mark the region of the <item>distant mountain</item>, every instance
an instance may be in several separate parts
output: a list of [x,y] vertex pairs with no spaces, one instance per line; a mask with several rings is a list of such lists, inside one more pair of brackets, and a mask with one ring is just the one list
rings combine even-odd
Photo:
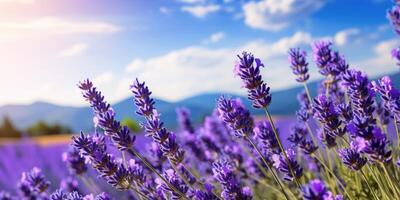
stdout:
[[[25,128],[40,120],[52,123],[59,123],[71,127],[74,131],[85,130],[91,130],[93,125],[92,120],[93,115],[92,110],[88,107],[79,107],[61,106],[43,102],[38,102],[28,105],[7,105],[0,107],[0,117],[8,115],[17,127],[21,128]],[[249,108],[251,108],[251,103],[244,97],[231,94],[211,93],[197,95],[177,102],[167,102],[156,98],[156,107],[162,115],[160,116],[168,128],[176,128],[176,108],[181,107],[185,107],[191,110],[192,120],[199,123],[204,117],[212,112],[216,104],[216,100],[222,95],[242,98],[244,104]],[[272,92],[272,103],[270,107],[271,113],[275,115],[293,115],[298,108],[297,95],[304,88],[301,86],[284,90]],[[117,118],[121,119],[126,117],[130,117],[138,121],[143,120],[135,114],[135,105],[130,97],[118,103],[113,105],[113,107],[117,114]],[[391,76],[392,80],[399,89],[400,87],[400,73],[396,73]],[[319,83],[317,82],[310,82],[308,85],[313,95],[315,95]],[[260,110],[251,109],[253,114],[263,114]]]

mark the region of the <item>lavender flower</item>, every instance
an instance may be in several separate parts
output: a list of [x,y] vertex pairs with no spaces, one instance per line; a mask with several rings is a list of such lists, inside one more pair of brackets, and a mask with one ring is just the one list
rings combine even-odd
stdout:
[[12,200],[13,199],[10,194],[4,191],[0,191],[0,200]]
[[293,145],[294,146],[298,146],[305,138],[305,137],[308,133],[306,127],[300,124],[296,124],[292,129],[291,133],[288,138],[288,139]]
[[293,176],[291,172],[290,173],[289,163],[287,163],[284,156],[280,154],[275,154],[272,156],[273,164],[274,167],[284,174],[284,179],[287,181],[292,181],[296,178],[300,178],[303,174],[303,169],[298,162],[297,162],[295,153],[293,149],[287,149],[286,152],[288,159],[293,170]]
[[344,164],[350,169],[356,171],[360,170],[367,162],[367,158],[363,157],[359,151],[357,151],[356,146],[355,148],[353,144],[352,147],[344,149],[339,151],[339,156]]
[[308,64],[306,60],[306,52],[304,51],[302,51],[298,48],[291,48],[289,51],[289,59],[293,73],[297,76],[296,81],[302,83],[302,82],[306,82],[309,78],[308,69]]
[[160,149],[163,153],[169,160],[175,164],[181,163],[184,158],[184,152],[177,143],[176,138],[174,134],[166,130],[163,123],[160,119],[159,115],[154,107],[155,101],[150,97],[151,93],[145,83],[140,83],[137,78],[131,87],[131,90],[134,96],[134,101],[138,109],[136,112],[138,115],[142,116],[146,119],[146,123],[144,125],[147,136],[151,136],[155,142],[160,145]]
[[178,118],[178,121],[180,126],[183,131],[187,131],[189,133],[194,133],[195,131],[195,130],[190,119],[190,111],[186,108],[180,108],[176,110]]
[[330,71],[328,65],[330,63],[332,54],[330,53],[332,52],[331,48],[332,42],[328,41],[316,41],[312,46],[314,60],[317,66],[320,70],[319,71],[322,75],[326,76],[330,74]]
[[220,160],[220,161],[213,163],[213,169],[214,177],[221,185],[223,189],[222,194],[221,192],[221,197],[226,200],[232,200],[239,199],[248,200],[252,199],[252,195],[248,188],[244,187],[245,188],[241,188],[239,181],[236,178],[233,172],[234,171],[233,167],[228,161],[224,160]]
[[393,8],[389,10],[387,14],[387,17],[390,21],[396,33],[400,35],[400,9],[398,1],[395,6],[391,7]]
[[[176,188],[182,193],[185,194],[188,192],[189,188],[179,177],[173,169],[169,169],[165,171],[164,172],[164,176],[168,181],[171,184]],[[170,194],[165,196],[170,196],[170,199],[175,199],[177,200],[181,198],[181,196],[161,181],[158,181],[158,187],[160,187],[163,192],[168,194]]]
[[397,120],[400,119],[400,92],[395,88],[394,87],[390,77],[386,76],[382,77],[377,83],[373,81],[372,84],[372,88],[376,91],[380,93],[383,104],[386,110],[392,113]]
[[333,194],[329,191],[325,185],[325,183],[320,180],[316,179],[313,179],[315,180],[311,180],[306,186],[305,185],[302,189],[303,198],[306,200],[337,200],[342,199],[342,195],[336,195],[336,197],[333,197]]
[[41,169],[35,167],[30,171],[28,172],[24,172],[22,175],[21,181],[20,183],[29,187],[31,191],[41,193],[46,191],[50,184],[50,182],[45,180],[44,176],[42,173]]
[[300,109],[296,112],[297,116],[297,117],[300,121],[307,122],[310,117],[311,113],[312,115],[311,103],[309,100],[309,99],[306,92],[304,90],[297,95],[297,99],[300,105]]
[[329,70],[331,75],[336,76],[340,75],[347,71],[349,67],[344,57],[345,56],[340,55],[338,51],[335,51],[331,53],[331,59],[328,65]]
[[68,177],[63,179],[62,179],[60,183],[60,189],[65,192],[71,192],[76,191],[80,193],[79,187],[78,185],[78,181],[72,178],[73,177]]
[[259,142],[260,142],[263,144],[264,148],[266,148],[278,153],[280,150],[278,142],[275,137],[271,126],[269,122],[265,121],[261,121],[257,123],[254,129],[255,137],[257,137]]
[[94,87],[92,82],[88,79],[81,82],[77,85],[82,91],[83,96],[85,100],[89,102],[95,113],[98,121],[98,125],[103,129],[106,135],[111,136],[111,138],[120,150],[124,150],[132,148],[136,137],[131,135],[128,126],[121,127],[120,122],[115,119],[115,114],[113,110],[110,105],[104,100],[104,96]]
[[311,140],[305,140],[307,139],[303,140],[302,140],[299,145],[299,148],[302,149],[305,154],[313,154],[318,148],[319,147],[315,145]]
[[313,107],[316,119],[318,119],[319,122],[323,124],[323,127],[324,131],[332,137],[336,137],[337,136],[341,137],[345,134],[345,130],[341,127],[342,123],[342,122],[339,118],[339,114],[337,113],[333,104],[325,95],[319,95],[314,99],[314,103]]
[[227,99],[224,97],[222,97],[218,99],[218,105],[217,105],[220,115],[221,120],[223,120],[229,127],[232,131],[234,131],[235,136],[239,137],[243,137],[247,136],[252,133],[253,124],[253,120],[250,115],[249,111],[243,106],[239,99],[234,100],[232,99]]
[[87,167],[84,158],[80,156],[79,152],[76,148],[72,147],[67,150],[69,151],[63,153],[62,158],[64,162],[66,162],[67,165],[71,173],[76,175],[80,175],[86,172],[87,171]]
[[213,186],[210,184],[206,183],[204,184],[205,190],[205,191],[202,190],[198,190],[194,191],[194,194],[193,199],[196,200],[218,200],[218,197],[214,195],[213,190]]
[[374,131],[374,136],[372,140],[366,141],[366,146],[363,150],[363,152],[367,153],[370,159],[377,162],[387,163],[391,162],[392,158],[392,151],[387,149],[390,147],[388,147],[390,143],[386,136],[387,135],[382,134],[380,129],[376,128]]
[[64,200],[68,197],[67,196],[62,190],[56,190],[55,192],[50,195],[50,200]]
[[264,66],[259,58],[255,58],[252,54],[246,52],[242,52],[242,57],[238,56],[239,60],[235,67],[235,74],[241,78],[244,86],[248,91],[248,99],[252,101],[253,108],[266,108],[271,102],[271,95],[269,91],[270,89],[262,79],[260,72],[260,68]]
[[400,65],[400,47],[398,47],[393,49],[392,49],[391,53],[392,57],[393,58],[395,59],[397,63],[396,63],[399,67]]

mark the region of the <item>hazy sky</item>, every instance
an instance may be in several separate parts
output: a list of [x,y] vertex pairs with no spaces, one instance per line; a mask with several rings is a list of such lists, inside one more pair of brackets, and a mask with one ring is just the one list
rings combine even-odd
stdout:
[[[389,55],[390,49],[399,44],[399,39],[393,32],[386,18],[386,10],[392,6],[391,0],[330,0],[326,1],[312,0],[265,0],[259,1],[227,0],[54,0],[0,0],[0,105],[8,103],[29,103],[40,100],[67,105],[80,105],[84,103],[76,87],[77,81],[90,77],[104,93],[109,101],[114,102],[130,96],[129,86],[136,77],[146,81],[155,96],[173,101],[204,92],[222,91],[237,93],[241,92],[240,83],[232,73],[236,55],[244,50],[253,52],[256,56],[261,58],[267,67],[263,70],[264,78],[274,91],[294,86],[296,84],[290,70],[286,55],[288,48],[300,46],[310,52],[309,45],[312,41],[323,38],[332,40],[337,48],[345,55],[352,67],[364,69],[371,77],[399,70]],[[319,79],[315,67],[311,64],[312,79]]]

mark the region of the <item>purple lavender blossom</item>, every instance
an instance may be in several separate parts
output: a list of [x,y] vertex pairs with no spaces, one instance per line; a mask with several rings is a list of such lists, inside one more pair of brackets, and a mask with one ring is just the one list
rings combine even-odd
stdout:
[[314,103],[313,107],[315,116],[318,121],[323,124],[323,128],[325,133],[331,135],[329,136],[334,137],[338,136],[341,137],[345,134],[345,130],[342,127],[342,121],[340,120],[339,115],[336,111],[333,103],[324,95],[319,95],[314,99]]
[[310,117],[312,113],[311,104],[311,102],[310,102],[306,92],[304,90],[297,95],[297,99],[300,105],[300,109],[296,112],[297,117],[300,121],[307,122]]
[[293,149],[287,149],[286,152],[288,159],[293,170],[293,176],[291,172],[290,173],[289,163],[287,163],[285,157],[281,154],[275,154],[272,156],[273,164],[274,167],[284,174],[284,179],[287,181],[292,181],[296,178],[300,178],[303,174],[303,169],[298,162],[297,162],[295,153]]
[[331,60],[328,65],[330,73],[334,76],[338,76],[338,75],[342,74],[348,70],[349,66],[346,61],[344,57],[345,56],[340,55],[338,51],[335,51],[331,53]]
[[243,106],[239,99],[234,100],[229,98],[228,99],[224,97],[220,97],[218,100],[218,105],[217,105],[220,115],[221,120],[223,120],[232,131],[234,131],[235,136],[239,137],[243,137],[247,136],[252,133],[253,125],[253,120],[251,116],[250,117],[250,112]]
[[247,88],[248,94],[248,99],[251,101],[254,108],[260,108],[265,109],[271,102],[271,98],[270,89],[267,85],[262,79],[260,72],[260,68],[264,66],[259,58],[255,58],[252,54],[246,52],[242,52],[242,57],[238,55],[239,59],[235,67],[235,74],[241,78],[243,83],[243,87]]
[[111,138],[120,150],[124,150],[132,148],[136,137],[131,135],[128,127],[124,126],[123,128],[120,124],[120,122],[115,119],[115,113],[109,104],[104,100],[104,96],[94,87],[92,82],[88,79],[79,83],[78,86],[82,91],[83,96],[85,100],[89,102],[95,113],[98,123],[99,127],[103,129],[105,134],[111,137]]
[[0,191],[0,200],[12,200],[13,199],[11,195],[8,193],[4,191]]
[[313,55],[314,60],[317,66],[320,70],[319,71],[322,75],[326,76],[330,74],[330,71],[328,65],[330,63],[332,54],[332,50],[331,48],[332,42],[328,41],[317,41],[312,45]]
[[378,127],[374,131],[374,136],[371,140],[367,141],[366,142],[366,147],[362,151],[369,155],[368,156],[370,160],[377,162],[387,163],[391,162],[392,158],[392,152],[389,148],[390,142],[387,138],[385,134],[384,135]]
[[396,63],[399,67],[400,65],[400,47],[398,47],[393,49],[392,49],[391,53],[392,57],[393,58],[395,59],[397,63]]
[[193,199],[196,200],[218,200],[218,197],[214,195],[213,190],[214,189],[212,185],[207,183],[205,183],[204,186],[205,190],[195,190],[194,193]]
[[291,132],[291,133],[288,138],[288,139],[293,145],[293,147],[298,146],[304,139],[305,141],[305,137],[308,133],[308,132],[307,128],[304,125],[297,123],[296,125],[292,127]]
[[24,172],[22,175],[21,181],[20,183],[25,185],[29,187],[32,191],[36,192],[41,193],[46,191],[50,184],[50,182],[45,180],[45,178],[40,168],[34,167],[31,171],[27,172]]
[[176,109],[176,110],[178,118],[179,125],[180,127],[183,131],[187,131],[189,133],[194,133],[195,131],[195,130],[190,119],[190,111],[186,108],[180,108]]
[[338,200],[342,198],[342,195],[336,195],[336,197],[333,197],[333,195],[328,189],[325,185],[325,183],[320,180],[316,179],[313,179],[315,180],[311,180],[306,186],[305,185],[302,189],[303,198],[306,200]]
[[262,143],[264,148],[266,148],[278,153],[280,152],[279,144],[274,135],[274,133],[270,124],[268,121],[259,121],[254,128],[255,137],[257,137],[258,141]]
[[372,88],[376,91],[380,93],[383,104],[386,110],[393,114],[396,119],[400,119],[400,92],[395,88],[394,87],[390,77],[386,76],[382,77],[377,83],[373,81],[372,84]]
[[64,200],[68,197],[67,196],[62,190],[56,190],[55,192],[50,195],[50,200]]
[[399,4],[400,3],[396,2],[396,5],[392,7],[393,8],[389,10],[387,14],[387,17],[390,21],[396,33],[400,35],[400,9]]
[[71,173],[71,174],[80,175],[86,172],[87,171],[87,167],[85,161],[85,159],[80,155],[78,150],[76,148],[72,147],[70,147],[68,151],[63,153],[62,158],[63,160],[67,165]]
[[294,75],[295,74],[297,76],[296,81],[302,83],[302,82],[306,82],[309,78],[308,69],[308,64],[306,60],[306,52],[304,51],[302,51],[298,48],[291,48],[289,51],[289,57],[288,57],[290,64],[291,62],[291,67]]
[[144,125],[146,133],[146,136],[151,136],[155,142],[160,145],[160,149],[163,153],[169,160],[175,164],[181,163],[184,158],[184,152],[179,145],[176,140],[175,135],[167,130],[162,122],[158,113],[154,107],[155,101],[150,97],[151,93],[147,86],[146,87],[145,82],[140,83],[138,79],[131,86],[131,90],[134,96],[134,101],[138,109],[136,112],[138,115],[143,116],[146,120]]
[[356,171],[360,170],[367,162],[367,158],[363,157],[359,151],[352,145],[352,147],[346,148],[342,150],[339,151],[339,156],[344,164],[350,169]]
[[236,178],[234,174],[234,170],[233,167],[228,161],[224,160],[220,160],[220,161],[213,163],[213,169],[214,177],[221,185],[223,189],[222,194],[221,192],[221,197],[226,200],[232,200],[239,199],[248,200],[252,199],[252,195],[250,189],[246,187],[241,187],[239,182]]
[[[189,191],[189,187],[182,181],[173,169],[168,169],[164,171],[164,176],[168,181],[171,184],[176,188],[183,194],[185,194]],[[164,183],[157,179],[158,181],[158,187],[160,187],[163,192],[166,193],[165,197],[169,196],[170,199],[177,199],[175,200],[181,199],[181,196],[178,194]]]
[[80,193],[79,184],[78,186],[78,181],[71,177],[67,177],[67,178],[62,179],[60,183],[60,189],[65,192],[71,192],[76,191]]
[[111,198],[107,193],[103,192],[99,194],[95,197],[95,200],[111,200]]
[[317,146],[310,140],[305,139],[300,142],[299,147],[305,154],[313,154],[318,148],[318,146]]

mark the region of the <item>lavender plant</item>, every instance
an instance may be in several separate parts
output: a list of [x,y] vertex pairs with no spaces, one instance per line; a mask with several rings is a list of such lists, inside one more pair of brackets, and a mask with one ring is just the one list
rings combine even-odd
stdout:
[[[285,139],[285,131],[270,114],[269,107],[273,105],[270,89],[262,75],[265,66],[261,60],[246,51],[239,55],[233,71],[241,80],[252,107],[265,111],[266,119],[252,115],[244,100],[222,96],[217,101],[215,110],[198,125],[190,119],[190,110],[183,108],[177,109],[179,129],[174,132],[166,128],[156,107],[156,102],[151,96],[152,92],[145,83],[136,79],[130,87],[137,114],[143,119],[142,126],[145,135],[151,139],[146,148],[140,148],[135,144],[137,136],[131,133],[128,127],[121,125],[115,112],[100,91],[87,79],[77,84],[84,98],[93,110],[95,133],[82,133],[72,137],[72,144],[62,157],[69,174],[63,178],[60,185],[50,183],[45,176],[46,169],[35,168],[22,174],[15,193],[0,192],[0,200],[19,199],[81,200],[138,199],[142,200],[189,199],[201,200],[278,199],[332,200],[379,199],[387,200],[400,199],[400,174],[399,147],[400,135],[398,129],[400,118],[400,91],[396,89],[390,77],[386,76],[371,82],[365,74],[351,67],[330,41],[316,41],[311,48],[317,70],[325,77],[317,94],[313,97],[307,85],[310,77],[306,51],[299,48],[291,48],[288,53],[290,66],[296,81],[303,85],[304,89],[298,96],[299,108],[294,125]],[[396,32],[400,35],[400,4],[396,0],[396,5],[387,13]],[[393,57],[400,61],[399,48],[392,50]],[[100,186],[102,182],[109,185],[110,195]],[[396,140],[391,139],[395,131],[398,135]],[[290,145],[284,145],[283,140],[288,141]]]

